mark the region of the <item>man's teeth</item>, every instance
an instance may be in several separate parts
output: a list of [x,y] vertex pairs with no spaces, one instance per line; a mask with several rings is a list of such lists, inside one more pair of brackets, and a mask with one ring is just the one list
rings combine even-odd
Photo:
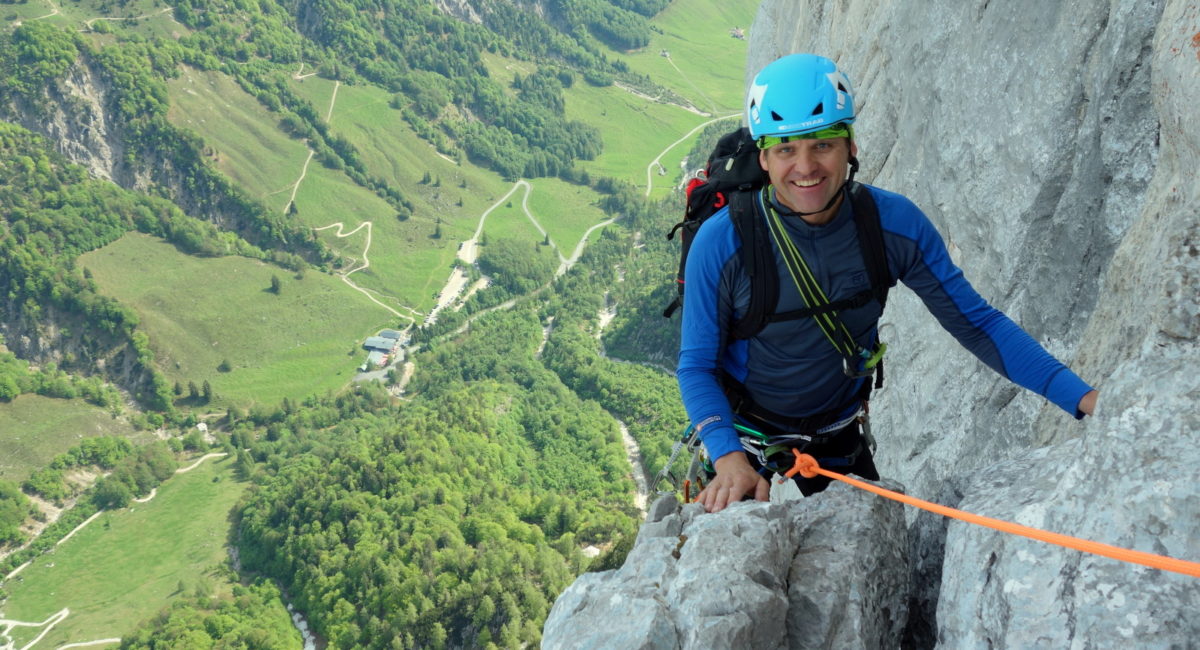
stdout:
[[811,187],[816,185],[820,183],[820,179],[816,179],[814,180],[801,180],[793,181],[793,185],[794,184],[800,187]]

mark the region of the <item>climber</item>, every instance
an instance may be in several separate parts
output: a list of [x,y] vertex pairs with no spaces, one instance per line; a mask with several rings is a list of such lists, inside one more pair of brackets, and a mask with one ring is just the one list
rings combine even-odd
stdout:
[[[1098,392],[1054,358],[1014,322],[979,296],[950,258],[942,238],[923,212],[904,196],[855,182],[857,146],[853,139],[854,97],[849,79],[830,59],[810,54],[790,54],[771,63],[756,75],[747,96],[745,119],[759,149],[758,161],[768,180],[753,196],[754,212],[769,239],[779,277],[775,316],[749,338],[730,337],[731,322],[746,314],[753,288],[741,258],[742,239],[726,207],[704,222],[693,241],[686,266],[681,339],[677,373],[682,399],[715,473],[697,499],[712,513],[745,498],[768,500],[766,473],[792,465],[790,447],[798,447],[835,471],[877,480],[879,476],[861,425],[874,374],[882,372],[878,322],[887,292],[871,282],[902,283],[914,290],[942,326],[979,359],[1011,381],[1035,392],[1078,418],[1094,413]],[[880,281],[855,216],[856,186],[874,200],[882,241],[884,276]],[[824,490],[829,478],[795,479],[805,496]],[[863,294],[871,299],[846,301]]]

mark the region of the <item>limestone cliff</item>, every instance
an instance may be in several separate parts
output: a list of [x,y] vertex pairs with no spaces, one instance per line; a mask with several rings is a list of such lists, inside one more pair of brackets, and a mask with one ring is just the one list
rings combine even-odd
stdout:
[[[888,384],[872,404],[881,473],[913,494],[978,513],[1129,548],[1200,561],[1200,451],[1197,447],[1200,338],[1200,124],[1200,8],[1185,0],[1040,3],[1031,1],[765,0],[753,25],[748,77],[777,56],[796,51],[819,52],[836,60],[854,82],[860,110],[856,126],[865,181],[909,195],[940,228],[956,261],[981,293],[1102,391],[1099,414],[1080,422],[1002,379],[959,347],[907,290],[892,291],[883,333],[890,346]],[[909,510],[905,564],[912,566],[903,634],[845,644],[827,640],[844,621],[831,621],[827,630],[793,634],[802,621],[789,617],[787,632],[764,647],[899,647],[990,648],[1189,647],[1200,635],[1200,580],[1086,555]],[[547,640],[565,624],[604,620],[607,629],[621,629],[599,609],[578,606],[582,590],[599,580],[588,575],[564,594],[547,624]],[[639,647],[735,647],[725,636],[695,633],[696,617],[671,611],[674,634],[661,633]],[[780,608],[749,600],[724,605],[725,617],[748,616],[763,626]],[[720,567],[744,542],[727,537],[706,559],[687,555],[689,563]],[[790,613],[802,612],[796,594],[810,596],[809,573],[785,575]],[[854,573],[857,593],[878,595],[878,573]],[[832,493],[787,506],[798,513],[820,511]],[[739,527],[741,505],[729,514],[697,516]],[[608,587],[607,603],[627,596]]]

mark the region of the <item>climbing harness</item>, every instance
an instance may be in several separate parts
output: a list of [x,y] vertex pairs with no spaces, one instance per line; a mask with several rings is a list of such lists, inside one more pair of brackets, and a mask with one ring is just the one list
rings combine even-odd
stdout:
[[926,501],[890,490],[822,468],[815,458],[798,450],[793,450],[795,462],[792,468],[786,472],[780,483],[797,474],[805,478],[814,478],[819,475],[842,482],[886,498],[944,516],[995,530],[1121,561],[1200,578],[1200,563],[1123,548],[1052,532],[971,513]]
[[[826,436],[836,433],[857,422],[860,426],[862,441],[855,451],[843,458],[826,458],[826,464],[852,466],[863,450],[863,444],[874,455],[876,444],[870,428],[868,403],[864,399],[849,415],[807,433],[785,433],[769,435],[746,425],[735,423],[743,450],[754,457],[760,466],[777,474],[783,474],[787,469],[770,459],[788,451],[796,453],[814,443],[821,443]],[[684,504],[692,500],[691,487],[704,488],[704,476],[711,476],[715,470],[704,449],[695,426],[690,424],[673,446],[667,462],[655,478],[653,486],[659,494],[682,492]],[[691,456],[688,470],[680,477],[673,474],[671,470],[678,457],[686,450]],[[668,481],[670,489],[662,488],[663,481]]]

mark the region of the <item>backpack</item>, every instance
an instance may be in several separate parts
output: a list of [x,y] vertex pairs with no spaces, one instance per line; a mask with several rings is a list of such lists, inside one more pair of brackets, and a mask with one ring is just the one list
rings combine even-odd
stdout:
[[[779,292],[779,279],[769,234],[762,219],[757,218],[754,202],[755,194],[765,184],[766,176],[759,163],[759,151],[747,128],[742,127],[721,137],[709,156],[703,178],[694,178],[687,184],[685,217],[666,234],[669,240],[681,231],[681,253],[677,277],[677,294],[662,314],[669,319],[683,303],[686,261],[693,238],[703,222],[728,204],[734,227],[742,242],[741,251],[743,266],[751,280],[751,300],[745,315],[733,323],[730,335],[735,339],[746,339],[754,336],[770,323],[811,317],[828,312],[860,307],[875,299],[885,307],[888,291],[896,282],[888,268],[878,210],[868,188],[851,180],[848,187],[870,287],[852,297],[827,304],[776,314]],[[852,158],[852,170],[857,172],[857,161]]]

